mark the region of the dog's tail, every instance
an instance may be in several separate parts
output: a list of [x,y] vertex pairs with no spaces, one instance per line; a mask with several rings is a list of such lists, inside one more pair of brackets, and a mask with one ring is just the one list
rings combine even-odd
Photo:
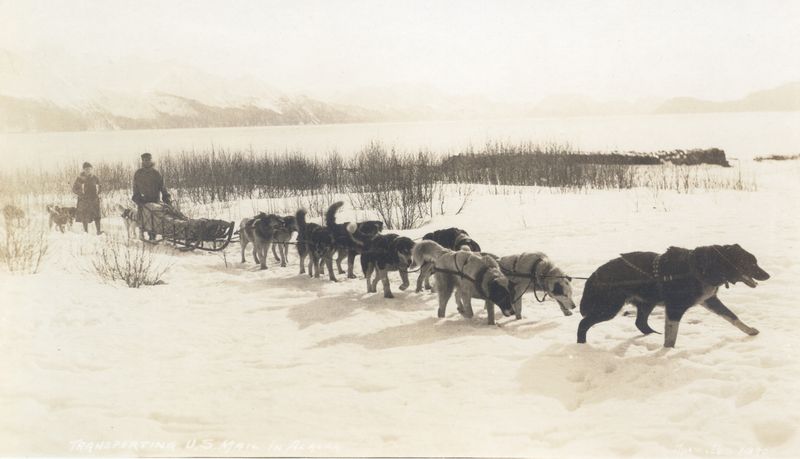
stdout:
[[421,266],[426,263],[433,263],[436,259],[445,249],[434,241],[424,240],[416,243],[412,251],[412,258],[415,266]]
[[332,204],[328,209],[326,213],[326,219],[325,217],[326,226],[331,230],[336,224],[336,214],[341,207],[342,207],[344,203],[343,201],[339,201]]
[[304,233],[305,232],[306,224],[306,216],[307,212],[306,209],[300,209],[296,212],[295,216],[298,227],[300,233]]

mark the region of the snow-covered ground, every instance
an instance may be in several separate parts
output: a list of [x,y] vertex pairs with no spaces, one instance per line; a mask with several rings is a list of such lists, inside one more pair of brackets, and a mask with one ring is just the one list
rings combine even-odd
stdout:
[[[294,249],[289,267],[258,271],[255,263],[239,264],[238,245],[228,249],[227,262],[218,254],[182,253],[159,247],[159,261],[170,265],[165,285],[135,289],[100,283],[87,266],[101,239],[76,232],[50,235],[51,249],[41,274],[22,276],[1,275],[0,338],[0,454],[100,455],[371,456],[420,455],[576,457],[599,456],[800,456],[800,382],[797,283],[800,278],[800,211],[797,198],[800,163],[756,164],[759,191],[679,194],[645,190],[564,193],[538,188],[505,189],[500,195],[478,187],[462,214],[443,216],[407,234],[415,238],[433,229],[452,225],[464,228],[491,253],[504,254],[538,250],[546,252],[571,275],[587,276],[599,265],[623,252],[740,242],[773,277],[753,290],[739,283],[719,296],[745,322],[762,332],[752,338],[699,307],[684,316],[675,350],[663,350],[661,335],[641,336],[628,316],[592,327],[586,345],[575,344],[579,314],[565,318],[551,299],[541,305],[526,295],[523,321],[502,318],[497,326],[486,326],[484,311],[467,321],[450,305],[446,319],[436,318],[436,295],[399,291],[394,282],[395,300],[366,292],[363,279],[335,283],[299,276]],[[107,238],[123,234],[121,219],[106,220]],[[240,203],[230,219],[251,213],[252,203]],[[663,326],[663,312],[657,309],[650,322],[659,331]],[[579,302],[584,283],[573,281],[574,299]],[[339,219],[353,218],[352,208]],[[452,196],[454,210],[461,198]]]

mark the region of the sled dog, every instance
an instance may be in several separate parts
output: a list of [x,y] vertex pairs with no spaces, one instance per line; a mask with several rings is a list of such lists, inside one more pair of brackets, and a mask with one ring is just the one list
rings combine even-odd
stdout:
[[542,296],[548,295],[555,299],[564,315],[568,316],[572,314],[571,310],[575,308],[575,304],[572,298],[571,278],[553,263],[548,256],[540,252],[525,253],[501,257],[498,263],[502,272],[508,279],[518,296],[515,298],[514,307],[517,319],[521,319],[522,307],[522,296],[526,293],[533,292],[538,297],[541,291]]
[[[272,252],[275,260],[281,263],[281,267],[285,267],[288,260],[288,246],[293,233],[298,232],[298,227],[296,217],[292,215],[282,217],[284,224],[275,230],[274,237],[274,242],[272,246]],[[276,253],[276,248],[280,254]]]
[[136,238],[140,228],[140,224],[137,218],[138,217],[138,213],[137,209],[130,208],[117,204],[116,207],[119,213],[122,218],[126,228],[126,232],[129,238]]
[[470,318],[474,315],[471,304],[471,298],[484,299],[487,311],[489,324],[494,324],[494,305],[499,306],[504,316],[514,315],[514,291],[508,280],[502,273],[497,263],[491,256],[465,251],[454,251],[444,248],[435,242],[423,240],[415,245],[412,254],[414,263],[422,267],[429,266],[434,273],[439,299],[438,317],[444,317],[447,303],[454,291],[459,312],[465,317]]
[[266,261],[274,235],[276,229],[282,227],[284,223],[281,217],[273,214],[266,214],[262,212],[251,218],[246,218],[241,221],[240,226],[240,236],[242,263],[246,262],[245,255],[245,251],[248,244],[252,242],[254,246],[253,251],[253,257],[255,262],[260,264],[260,270],[268,269]]
[[756,335],[760,331],[745,324],[721,302],[717,295],[719,287],[740,281],[752,288],[757,287],[757,282],[769,279],[770,275],[759,266],[755,257],[737,244],[698,247],[692,250],[670,247],[663,255],[652,252],[635,252],[624,254],[599,267],[587,280],[580,305],[580,311],[583,317],[577,332],[577,343],[586,343],[586,332],[595,324],[614,318],[625,303],[633,304],[637,309],[635,325],[643,334],[655,332],[648,324],[648,317],[656,305],[664,305],[666,310],[664,347],[675,347],[679,323],[686,310],[699,303],[749,335]]
[[345,272],[341,265],[343,259],[347,257],[348,269],[347,267],[347,278],[356,278],[353,268],[356,255],[362,254],[365,246],[383,230],[383,222],[379,221],[350,222],[336,223],[336,214],[338,210],[344,203],[340,201],[331,205],[326,214],[326,226],[333,233],[336,243],[336,251],[337,255],[336,262],[339,274],[344,274]]
[[321,267],[323,263],[328,267],[329,280],[336,282],[337,280],[334,273],[332,257],[335,250],[335,240],[332,233],[327,227],[314,223],[306,222],[306,209],[299,209],[296,214],[298,229],[297,246],[300,259],[300,274],[305,273],[305,257],[309,256],[308,275],[319,279]]
[[[407,271],[412,262],[412,251],[415,244],[410,238],[400,236],[396,234],[380,234],[371,240],[369,244],[363,251],[360,258],[362,270],[366,278],[367,292],[372,293],[377,292],[377,281],[382,280],[385,298],[393,298],[388,277],[388,271],[398,271],[403,283],[398,287],[403,291],[410,285]],[[373,272],[375,277],[371,279]]]
[[52,229],[54,225],[60,232],[64,233],[67,226],[70,225],[70,217],[69,213],[62,208],[56,205],[46,205],[46,211],[48,212],[49,228]]
[[[453,227],[445,229],[439,230],[423,235],[423,240],[431,240],[437,243],[444,248],[455,251],[460,250],[476,252],[481,252],[481,248],[479,244],[473,240],[465,230],[458,228]],[[432,288],[429,279],[432,273],[428,270],[420,270],[417,282],[416,292],[421,292],[423,287],[429,290]]]

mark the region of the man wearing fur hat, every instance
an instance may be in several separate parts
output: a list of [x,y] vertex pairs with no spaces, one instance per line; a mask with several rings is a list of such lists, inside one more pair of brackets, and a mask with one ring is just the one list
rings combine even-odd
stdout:
[[100,185],[98,177],[93,174],[93,167],[89,162],[83,162],[82,171],[73,184],[73,191],[77,196],[76,220],[82,223],[84,231],[88,233],[88,224],[94,221],[97,234],[102,234],[100,223],[101,216],[100,207]]
[[[141,155],[141,168],[135,172],[133,180],[133,193],[132,200],[138,205],[141,219],[141,206],[147,203],[157,203],[162,201],[169,206],[171,205],[171,197],[164,185],[164,180],[160,173],[154,168],[154,164],[151,153],[145,153]],[[148,232],[150,240],[155,239],[156,234]]]

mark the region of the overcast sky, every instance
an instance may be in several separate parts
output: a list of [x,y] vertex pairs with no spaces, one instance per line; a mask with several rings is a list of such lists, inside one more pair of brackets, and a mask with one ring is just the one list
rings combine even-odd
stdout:
[[581,93],[600,98],[663,97],[685,95],[714,99],[737,98],[750,91],[800,79],[800,1],[458,1],[198,1],[56,1],[0,0],[0,47],[22,54],[44,49],[57,50],[93,61],[133,62],[139,60],[181,62],[224,77],[252,75],[282,89],[318,95],[368,86],[423,84],[454,94],[477,94],[503,100],[534,100],[556,93]]

